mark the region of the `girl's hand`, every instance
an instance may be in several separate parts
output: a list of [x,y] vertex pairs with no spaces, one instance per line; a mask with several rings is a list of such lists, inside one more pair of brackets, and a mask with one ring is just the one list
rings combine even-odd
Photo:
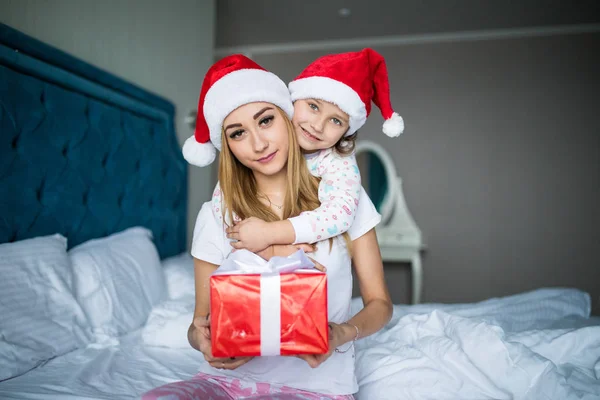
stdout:
[[306,361],[312,368],[316,368],[324,362],[330,357],[337,347],[344,345],[349,346],[346,339],[344,339],[348,337],[348,332],[343,324],[342,325],[331,322],[329,324],[329,351],[324,354],[308,354],[295,356]]
[[269,223],[255,217],[250,217],[226,229],[227,238],[237,240],[236,242],[232,242],[231,245],[234,249],[245,249],[255,253],[262,251],[272,244],[272,232]]
[[254,357],[216,358],[212,356],[211,336],[210,327],[210,322],[207,315],[207,317],[196,317],[194,320],[189,332],[189,339],[191,346],[203,353],[205,359],[213,368],[234,370],[249,361]]

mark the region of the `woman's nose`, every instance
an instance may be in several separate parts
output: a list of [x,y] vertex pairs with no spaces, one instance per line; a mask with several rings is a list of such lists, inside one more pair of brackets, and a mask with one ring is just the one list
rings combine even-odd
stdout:
[[263,151],[269,146],[269,142],[259,133],[257,133],[253,135],[254,140],[253,141],[253,148],[255,152],[259,153]]

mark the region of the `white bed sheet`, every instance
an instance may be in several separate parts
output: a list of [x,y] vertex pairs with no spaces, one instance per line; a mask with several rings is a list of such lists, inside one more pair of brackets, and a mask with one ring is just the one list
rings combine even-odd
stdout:
[[137,331],[133,334],[120,338],[118,343],[108,343],[104,345],[94,345],[84,349],[80,349],[52,360],[41,366],[21,376],[0,383],[0,399],[38,400],[125,399],[134,399],[146,391],[166,383],[189,378],[197,373],[199,363],[205,362],[202,354],[193,349],[175,349],[143,346],[141,332]]
[[[474,304],[395,306],[392,320],[385,329],[377,334],[357,342],[357,376],[360,389],[356,399],[398,400],[403,399],[436,400],[455,399],[544,399],[568,400],[573,399],[600,399],[600,318],[590,318],[590,299],[586,293],[571,289],[542,289],[536,291]],[[357,312],[361,307],[359,299],[354,299],[352,311]]]
[[[586,293],[571,289],[540,289],[532,292],[470,304],[426,304],[414,306],[395,305],[393,319],[381,332],[357,342],[357,376],[360,386],[358,400],[445,399],[461,400],[472,399],[600,399],[600,318],[590,318],[590,299]],[[56,358],[23,375],[0,383],[0,399],[14,400],[129,399],[138,398],[141,393],[163,384],[192,377],[204,361],[203,355],[187,346],[185,333],[193,312],[193,285],[188,284],[193,274],[192,258],[183,254],[164,263],[171,298],[155,308],[143,329],[118,339],[110,339]],[[361,309],[360,299],[353,299],[352,305],[354,313]]]

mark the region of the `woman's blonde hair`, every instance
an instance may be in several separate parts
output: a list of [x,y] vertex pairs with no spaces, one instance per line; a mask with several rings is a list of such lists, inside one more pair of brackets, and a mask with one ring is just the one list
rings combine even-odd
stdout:
[[[233,221],[233,212],[242,220],[251,217],[256,217],[268,222],[281,220],[271,209],[259,200],[257,185],[254,175],[251,169],[243,165],[233,154],[228,146],[227,140],[224,130],[222,130],[222,148],[220,153],[218,177],[222,193],[223,205],[223,221]],[[283,219],[294,217],[305,211],[311,211],[317,209],[320,205],[318,190],[320,179],[311,175],[306,165],[306,161],[301,152],[292,123],[286,114],[277,106],[278,114],[285,120],[289,139],[288,156],[286,167],[287,172],[285,200],[283,206]],[[351,248],[348,233],[343,233],[349,253]]]

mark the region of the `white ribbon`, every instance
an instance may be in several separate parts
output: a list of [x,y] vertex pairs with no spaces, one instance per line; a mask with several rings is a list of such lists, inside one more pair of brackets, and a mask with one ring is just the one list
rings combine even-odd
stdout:
[[292,272],[312,273],[319,272],[312,261],[306,256],[303,250],[299,250],[295,253],[287,257],[273,257],[268,262],[259,256],[247,250],[239,250],[232,253],[212,275],[256,274],[260,274],[260,296],[261,356],[271,356],[280,355],[281,341],[281,289],[280,274]]

